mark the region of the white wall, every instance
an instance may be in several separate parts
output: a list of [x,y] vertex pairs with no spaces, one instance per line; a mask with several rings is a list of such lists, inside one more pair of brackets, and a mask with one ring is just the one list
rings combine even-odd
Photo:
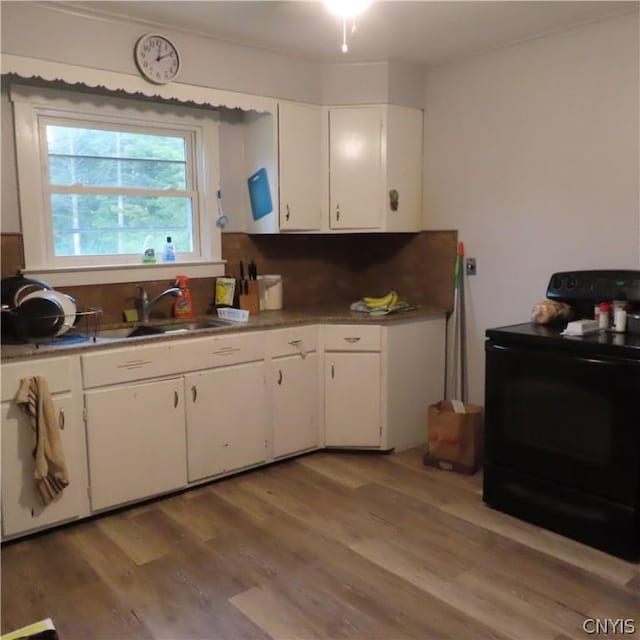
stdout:
[[593,268],[640,268],[639,139],[639,35],[638,13],[577,30],[550,36],[426,73],[425,123],[424,210],[425,229],[458,229],[468,256],[477,257],[478,276],[465,278],[470,401],[484,403],[484,333],[486,328],[527,321],[532,304],[543,299],[549,276],[553,271]]
[[0,91],[1,163],[1,206],[0,231],[7,233],[17,233],[21,232],[18,200],[18,188],[16,170],[15,143],[12,110],[7,91]]
[[[86,15],[36,2],[2,2],[0,6],[2,18],[2,52],[123,73],[138,74],[133,55],[135,43],[141,35],[152,30],[152,26],[133,21],[118,21]],[[182,68],[178,80],[185,83],[265,96],[287,98],[293,100],[320,102],[321,94],[318,63],[222,42],[178,30],[174,31],[162,28],[162,32],[174,39],[181,55]]]

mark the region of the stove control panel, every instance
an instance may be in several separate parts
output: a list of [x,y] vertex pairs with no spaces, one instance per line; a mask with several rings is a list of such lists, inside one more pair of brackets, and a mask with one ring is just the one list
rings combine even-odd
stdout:
[[636,303],[640,302],[640,271],[632,270],[593,270],[589,271],[576,271],[555,273],[551,277],[547,289],[546,296],[550,299],[568,302],[596,302],[620,299]]

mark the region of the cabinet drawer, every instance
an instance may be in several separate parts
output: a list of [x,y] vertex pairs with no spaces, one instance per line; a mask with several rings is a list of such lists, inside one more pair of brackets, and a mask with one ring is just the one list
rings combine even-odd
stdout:
[[325,340],[325,350],[332,351],[380,351],[381,347],[381,327],[378,325],[373,326],[353,325],[326,325],[324,334]]
[[267,355],[272,358],[291,355],[303,354],[307,352],[312,352],[317,350],[318,333],[318,326],[303,326],[270,331],[266,333],[267,351]]
[[66,357],[62,358],[35,359],[17,363],[8,363],[2,365],[2,401],[13,400],[17,392],[22,378],[39,375],[46,378],[51,393],[57,393],[70,390],[72,382],[71,358]]
[[181,357],[185,358],[188,363],[188,371],[192,371],[255,361],[264,360],[265,356],[265,337],[263,332],[240,332],[235,334],[201,338],[185,341],[181,348]]
[[89,388],[106,385],[168,375],[180,372],[181,368],[181,359],[176,357],[172,350],[176,343],[147,346],[135,346],[115,349],[98,353],[82,355],[83,379],[85,388]]

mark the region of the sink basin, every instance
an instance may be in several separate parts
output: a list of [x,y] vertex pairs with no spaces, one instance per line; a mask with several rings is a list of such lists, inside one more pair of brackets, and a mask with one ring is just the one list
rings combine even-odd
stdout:
[[135,327],[123,327],[111,329],[102,329],[97,331],[96,336],[99,338],[109,338],[116,339],[160,335],[187,334],[195,331],[204,330],[219,329],[233,326],[232,323],[216,318],[206,320],[156,324],[150,325],[146,324],[142,324]]

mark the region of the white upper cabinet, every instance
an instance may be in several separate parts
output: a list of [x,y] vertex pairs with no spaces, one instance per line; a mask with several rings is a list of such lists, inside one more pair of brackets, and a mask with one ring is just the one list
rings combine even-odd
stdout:
[[419,231],[421,222],[422,178],[422,130],[423,114],[421,110],[390,105],[368,106],[329,107],[329,230],[346,231]]
[[[228,231],[245,231],[251,234],[291,232],[307,233],[358,232],[416,232],[421,229],[422,183],[423,110],[386,104],[376,105],[322,107],[310,104],[279,101],[277,119],[270,114],[245,114],[242,124],[244,134],[234,139],[244,147],[242,155],[221,149],[221,157],[232,163],[234,156],[243,157],[233,170],[226,169],[222,162],[223,188],[232,195],[231,178],[238,173],[251,177],[264,168],[262,183],[256,179],[254,193],[265,207],[256,211],[248,194],[228,210],[247,210],[246,225],[242,228],[230,225]],[[223,131],[223,146],[229,143],[230,137]],[[248,191],[244,177],[242,191]]]
[[322,199],[321,195],[322,157],[321,141],[322,137],[322,112],[320,106],[289,102],[279,102],[278,119],[280,208],[279,225],[281,231],[310,231],[319,230],[321,226]]
[[376,107],[360,107],[358,108],[338,108],[329,110],[330,225],[332,229],[376,229],[381,226],[383,205],[382,198],[383,159],[382,154],[382,131],[383,123],[381,110]]

